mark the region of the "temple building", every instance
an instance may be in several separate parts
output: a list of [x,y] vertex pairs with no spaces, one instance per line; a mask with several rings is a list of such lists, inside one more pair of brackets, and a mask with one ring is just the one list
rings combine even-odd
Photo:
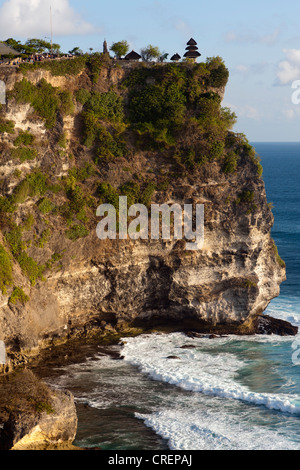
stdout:
[[173,55],[170,60],[174,62],[178,62],[181,58],[181,56],[177,53]]
[[103,54],[109,54],[107,42],[108,41],[104,40],[103,47]]
[[20,54],[20,53],[15,50],[6,44],[7,43],[0,42],[0,57],[3,56],[9,56],[11,55],[16,56]]
[[141,59],[141,55],[140,55],[134,51],[132,50],[130,53],[125,56],[125,60],[130,60],[137,61]]
[[197,58],[201,56],[201,55],[198,51],[197,43],[192,37],[189,42],[187,44],[186,51],[187,51],[184,55],[185,58],[190,59],[194,61],[196,61]]

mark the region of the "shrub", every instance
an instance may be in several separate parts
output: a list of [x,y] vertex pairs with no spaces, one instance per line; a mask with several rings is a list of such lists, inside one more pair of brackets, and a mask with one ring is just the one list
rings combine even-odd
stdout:
[[34,85],[30,83],[27,79],[23,78],[23,79],[15,84],[14,89],[14,95],[18,103],[32,103],[34,98],[35,93],[35,89]]
[[66,149],[67,145],[67,137],[65,132],[63,132],[60,136],[57,143],[58,146],[64,149]]
[[9,303],[14,304],[18,303],[19,302],[24,305],[25,303],[29,301],[29,297],[24,293],[23,289],[18,287],[14,287],[14,289],[9,299]]
[[53,253],[50,259],[47,261],[46,265],[46,269],[52,269],[55,264],[56,263],[62,259],[62,254],[58,253]]
[[123,99],[114,92],[110,91],[105,93],[93,93],[89,99],[86,104],[86,109],[93,112],[98,119],[107,120],[113,122],[122,122],[124,119],[124,110]]
[[87,60],[87,56],[81,56],[70,59],[66,59],[56,60],[41,62],[36,62],[32,64],[28,63],[24,63],[20,64],[19,68],[22,73],[25,74],[29,71],[38,69],[42,69],[49,70],[53,76],[77,75],[85,68]]
[[161,128],[161,121],[165,121],[164,123],[167,127],[182,122],[185,110],[185,105],[186,99],[180,87],[176,84],[166,85],[162,84],[156,85],[147,85],[140,90],[141,91],[136,90],[131,95],[129,105],[130,119],[132,123],[150,123],[157,125]]
[[69,115],[73,114],[75,108],[73,102],[72,93],[66,90],[64,90],[58,92],[59,102],[59,108],[61,112],[65,115]]
[[54,210],[55,206],[48,198],[43,198],[38,204],[38,208],[41,213],[45,215]]
[[254,200],[254,195],[255,197],[254,191],[248,190],[244,190],[239,196],[237,200],[237,203],[252,203]]
[[274,250],[276,260],[280,267],[284,268],[286,267],[286,263],[282,259],[279,254],[278,249],[278,248],[275,242],[273,240],[273,252]]
[[22,229],[21,227],[14,224],[10,230],[10,231],[6,232],[5,235],[6,240],[14,257],[16,257],[21,254],[22,250],[25,248],[25,244],[22,240]]
[[25,202],[28,197],[43,196],[48,189],[48,183],[47,176],[39,171],[37,171],[28,175],[15,189],[12,199],[15,204],[21,204]]
[[59,99],[55,90],[52,85],[48,83],[43,79],[42,79],[37,86],[34,91],[34,97],[32,101],[32,104],[35,110],[45,122],[45,126],[50,129],[51,129],[55,126],[57,117],[57,112],[59,108]]
[[225,87],[228,81],[229,76],[229,72],[225,65],[220,57],[215,57],[211,58],[207,58],[207,67],[210,72],[210,74],[207,78],[207,85],[213,87],[218,88]]
[[57,88],[55,88],[44,79],[43,79],[35,86],[23,77],[23,80],[15,84],[14,91],[14,95],[18,103],[30,103],[40,117],[45,120],[45,125],[48,129],[52,129],[56,123],[58,110],[64,114],[68,114],[73,112],[73,104],[70,92],[61,90]]
[[255,165],[257,169],[257,173],[258,177],[262,177],[263,173],[263,166],[262,166],[260,158],[257,156],[253,148],[252,151],[249,155],[251,160]]
[[237,116],[231,109],[227,107],[223,107],[222,109],[221,107],[221,118],[223,122],[226,129],[229,130],[235,125],[237,120]]
[[258,161],[257,162],[257,173],[259,177],[262,177],[263,173],[263,168],[262,164]]
[[94,54],[88,58],[87,62],[87,66],[91,76],[92,80],[93,83],[97,83],[102,66],[110,59],[105,56],[104,54],[96,53]]
[[77,214],[79,212],[87,205],[88,201],[86,197],[83,192],[82,188],[78,186],[73,187],[75,188],[71,188],[67,191],[67,195],[70,201],[69,206],[73,214]]
[[34,160],[37,156],[37,150],[22,146],[12,150],[12,158],[19,160],[21,162],[27,161],[30,160]]
[[13,134],[14,132],[15,123],[13,121],[2,119],[4,118],[0,117],[0,133],[6,133]]
[[43,273],[45,270],[45,266],[41,265],[38,264],[33,258],[29,257],[25,251],[23,251],[17,258],[17,260],[20,266],[24,273],[29,279],[31,283],[34,287],[35,284],[38,279],[43,279]]
[[96,170],[94,165],[91,163],[87,162],[84,166],[85,167],[78,168],[76,171],[76,179],[79,181],[83,182],[87,180],[89,178],[95,175]]
[[156,189],[156,185],[154,183],[150,182],[151,183],[148,183],[141,197],[140,202],[147,207],[149,207],[151,203],[152,196]]
[[205,119],[212,118],[212,117],[219,118],[220,114],[220,100],[221,102],[219,95],[218,95],[214,93],[209,93],[201,95],[197,102],[197,108],[199,111],[198,117]]
[[92,163],[88,162],[81,168],[73,167],[73,168],[69,170],[69,175],[67,179],[67,186],[70,187],[75,187],[75,183],[76,181],[83,182],[85,181],[92,176],[95,175],[96,170],[94,165]]
[[113,188],[113,187],[110,183],[102,182],[98,187],[98,193],[101,199],[103,199],[103,202],[113,205],[118,211],[119,205],[119,193],[117,189]]
[[113,135],[104,128],[99,126],[98,130],[96,152],[96,163],[98,163],[100,158],[105,158],[107,159],[123,157],[127,152],[127,148],[125,143],[121,139],[119,135]]
[[46,243],[48,242],[51,232],[51,230],[49,229],[47,229],[43,231],[40,238],[35,244],[38,248],[43,248]]
[[25,251],[26,246],[22,239],[22,229],[20,226],[14,225],[14,227],[8,232],[5,235],[6,240],[10,247],[10,249],[13,255],[18,262],[25,275],[28,277],[33,286],[38,278],[42,279],[42,275],[46,267],[38,264],[33,258],[29,257]]
[[209,156],[211,160],[216,159],[220,159],[224,154],[225,144],[222,142],[213,142],[210,146],[209,152]]
[[4,296],[7,292],[7,288],[11,285],[13,280],[12,265],[10,257],[2,245],[0,243],[0,289],[1,291]]
[[30,190],[30,194],[32,197],[36,196],[40,196],[44,195],[48,188],[48,184],[47,182],[48,178],[46,174],[44,174],[39,171],[32,173],[27,176],[26,180],[29,184]]
[[16,206],[10,197],[1,197],[0,195],[0,214],[3,213],[12,213],[16,210]]
[[49,415],[55,413],[55,410],[50,403],[46,402],[39,402],[35,403],[35,412],[39,414],[45,413]]
[[30,185],[29,183],[26,179],[17,185],[17,186],[14,191],[12,198],[14,203],[17,204],[23,204],[30,195]]
[[140,86],[147,82],[145,81],[150,74],[150,73],[149,69],[145,67],[142,67],[138,68],[133,68],[130,72],[128,76],[123,80],[122,84],[122,88],[129,88],[131,89],[137,86]]
[[20,131],[20,132],[17,138],[15,139],[14,144],[17,147],[21,145],[28,146],[32,145],[33,141],[34,143],[35,138],[30,132],[26,131]]
[[98,133],[98,118],[96,114],[92,111],[91,110],[87,110],[82,113],[83,125],[83,142],[85,146],[90,147],[93,145],[97,137]]
[[85,226],[78,224],[74,224],[70,229],[66,231],[66,235],[70,240],[75,241],[81,238],[82,238],[86,237],[89,233],[89,231]]
[[120,195],[122,196],[126,196],[127,198],[128,205],[129,207],[133,205],[139,201],[140,195],[140,185],[136,182],[129,181],[121,186],[120,189]]
[[224,160],[223,168],[223,172],[226,174],[233,173],[236,171],[237,167],[237,155],[233,152],[229,152],[226,156]]
[[70,225],[74,218],[82,222],[87,222],[86,207],[90,207],[93,202],[93,200],[90,196],[86,196],[83,191],[81,187],[76,184],[76,179],[73,177],[69,177],[67,181],[67,185],[66,194],[69,200],[68,202],[62,205],[59,209],[60,213]]
[[79,89],[75,94],[76,100],[83,105],[84,105],[88,102],[91,97],[91,93],[86,89]]
[[33,214],[29,214],[26,218],[23,225],[24,229],[27,230],[27,231],[31,229],[35,221]]

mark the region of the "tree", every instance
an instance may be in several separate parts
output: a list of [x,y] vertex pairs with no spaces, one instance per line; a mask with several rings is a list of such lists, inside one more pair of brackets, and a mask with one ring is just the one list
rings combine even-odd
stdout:
[[43,53],[47,51],[50,53],[50,52],[59,53],[61,47],[60,45],[56,43],[52,43],[43,39],[32,38],[27,40],[24,47],[25,53],[30,54],[39,53]]
[[74,47],[73,49],[68,52],[71,54],[77,56],[83,55],[83,51],[78,47]]
[[39,39],[33,38],[27,40],[25,45],[34,52],[38,53],[42,53],[46,51],[44,50],[51,50],[51,43],[42,39]]
[[118,59],[127,54],[129,49],[129,45],[126,40],[125,40],[114,43],[111,47],[110,50],[114,52]]
[[52,45],[52,50],[55,54],[59,54],[60,52],[60,48],[62,47],[58,44],[54,43]]
[[21,42],[14,39],[14,38],[10,38],[6,40],[5,43],[14,49],[22,54],[32,54],[36,52],[36,49],[30,45],[26,44],[22,44]]
[[159,59],[159,58],[161,55],[159,48],[150,44],[145,48],[141,50],[141,55],[143,60],[149,62],[147,61],[151,61],[155,59]]
[[21,42],[16,40],[12,38],[8,38],[5,42],[7,45],[11,47],[15,50],[21,53],[24,53],[24,49],[25,47]]

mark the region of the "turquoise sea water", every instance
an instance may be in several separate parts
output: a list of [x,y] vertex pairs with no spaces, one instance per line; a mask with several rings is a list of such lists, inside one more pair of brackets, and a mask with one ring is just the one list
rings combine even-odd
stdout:
[[[104,449],[167,449],[186,450],[209,449],[217,450],[252,449],[300,449],[300,365],[293,363],[294,354],[300,347],[300,336],[293,338],[268,337],[258,336],[249,338],[229,337],[212,340],[206,339],[191,339],[179,334],[144,336],[127,340],[122,350],[125,360],[118,361],[99,351],[92,354],[83,363],[71,365],[58,370],[54,382],[59,386],[69,388],[76,397],[79,419],[79,427],[75,444],[82,446],[98,446]],[[268,201],[274,204],[275,223],[273,233],[280,254],[287,264],[287,281],[282,284],[280,296],[271,302],[266,313],[289,321],[300,326],[300,192],[299,188],[300,172],[300,144],[272,143],[253,143],[262,160]],[[174,360],[168,359],[170,355],[178,357]]]

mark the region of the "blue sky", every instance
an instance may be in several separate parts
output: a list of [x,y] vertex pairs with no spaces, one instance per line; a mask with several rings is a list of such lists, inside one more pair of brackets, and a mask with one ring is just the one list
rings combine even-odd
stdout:
[[235,130],[246,134],[250,141],[300,141],[300,106],[292,103],[292,82],[300,79],[300,31],[299,26],[300,4],[292,0],[253,0],[249,2],[234,0],[189,1],[169,0],[152,1],[146,0],[116,0],[112,2],[95,0],[0,0],[0,41],[12,37],[23,40],[29,37],[49,37],[50,33],[49,13],[51,2],[53,14],[54,41],[60,43],[65,52],[77,45],[86,51],[91,47],[96,51],[101,51],[104,37],[109,45],[125,38],[136,51],[150,43],[159,46],[161,50],[172,54],[176,52],[183,56],[186,42],[192,37],[196,40],[203,58],[219,55],[223,58],[230,71],[230,78],[223,105],[231,107],[238,114],[238,121]]

